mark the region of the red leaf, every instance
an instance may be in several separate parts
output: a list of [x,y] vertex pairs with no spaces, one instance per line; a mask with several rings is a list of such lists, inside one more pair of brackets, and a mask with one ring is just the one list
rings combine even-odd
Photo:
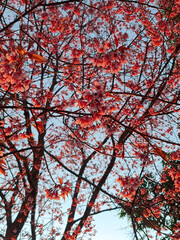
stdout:
[[33,126],[41,133],[45,132],[44,131],[44,126],[42,122],[40,121],[36,121],[37,122],[33,123]]
[[65,201],[65,199],[66,195],[68,198],[68,196],[71,191],[71,189],[67,186],[65,186],[61,188],[61,192],[60,196],[62,196]]
[[115,94],[107,92],[106,91],[106,96],[115,98],[117,100],[122,100],[122,98],[120,98],[120,97],[115,95]]
[[162,157],[167,163],[168,161],[167,153],[163,151],[160,147],[154,146],[153,152],[157,155]]
[[114,34],[114,40],[115,42],[117,48],[119,44],[119,43],[118,39]]
[[49,188],[51,189],[45,189],[46,197],[51,200],[59,200],[60,198],[59,193],[58,195],[58,190],[53,188]]
[[0,46],[0,52],[1,52],[5,55],[7,52],[5,49]]
[[5,177],[5,173],[6,163],[4,160],[0,160],[0,173],[2,173]]
[[58,178],[61,185],[63,184],[63,180],[59,177]]
[[37,54],[28,54],[30,58],[31,59],[36,61],[40,63],[45,63],[46,62],[44,58],[41,56]]

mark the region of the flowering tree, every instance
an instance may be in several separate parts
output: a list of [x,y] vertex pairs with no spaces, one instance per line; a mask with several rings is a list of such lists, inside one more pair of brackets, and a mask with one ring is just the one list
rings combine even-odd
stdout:
[[180,4],[179,0],[138,0],[67,0],[63,1],[45,0],[32,1],[28,0],[5,0],[0,3],[0,121],[0,168],[1,176],[0,191],[1,205],[0,220],[1,238],[6,240],[21,239],[83,239],[94,236],[93,216],[104,211],[118,209],[121,215],[128,215],[131,220],[135,239],[150,238],[149,227],[157,233],[157,239],[179,239],[180,234],[178,218],[180,195],[179,189],[180,177],[178,160],[179,156],[178,120],[180,107],[179,79],[180,75],[179,68],[180,62],[178,55],[180,48]]

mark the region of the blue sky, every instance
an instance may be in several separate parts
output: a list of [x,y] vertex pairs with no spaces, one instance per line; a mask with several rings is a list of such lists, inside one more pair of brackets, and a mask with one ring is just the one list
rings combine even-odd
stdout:
[[126,218],[120,219],[117,214],[117,211],[108,211],[110,212],[105,212],[98,215],[97,214],[95,218],[94,216],[96,227],[97,233],[95,237],[91,238],[94,240],[131,240],[133,239],[132,230],[129,226],[130,226],[130,222],[129,221],[128,223]]

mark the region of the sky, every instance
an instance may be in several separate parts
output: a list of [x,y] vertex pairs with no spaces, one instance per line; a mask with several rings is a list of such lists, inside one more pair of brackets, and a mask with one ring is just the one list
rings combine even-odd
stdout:
[[[130,228],[131,223],[132,222],[128,221],[127,217],[121,218],[118,215],[118,210],[114,210],[110,211],[106,211],[99,214],[93,215],[94,222],[93,220],[92,225],[95,225],[94,229],[96,230],[96,235],[92,237],[91,236],[91,240],[133,240],[133,231],[131,227]],[[62,199],[61,198],[62,208],[64,211],[68,208],[70,203],[71,203],[71,199],[69,196],[64,203],[64,200]],[[84,238],[80,239],[83,240],[89,240],[90,238],[87,234]],[[67,219],[64,219],[62,229],[64,229],[66,222]],[[81,216],[77,214],[75,218],[76,219],[80,217]],[[59,240],[59,237],[57,237],[56,240]]]
[[[92,225],[95,225],[94,229],[96,230],[96,235],[92,237],[91,236],[91,240],[133,240],[133,231],[131,227],[130,228],[131,223],[132,222],[128,221],[127,217],[121,218],[118,216],[118,212],[117,210],[113,210],[111,211],[107,211],[93,216],[94,222],[93,220]],[[63,206],[64,209],[70,205],[71,199],[72,198],[68,197],[65,202],[61,198],[62,203],[64,203]],[[89,240],[90,238],[87,234],[82,240]],[[59,240],[58,236],[55,240]],[[66,224],[66,220],[65,219],[64,224]],[[78,214],[77,218],[80,217]]]
[[130,222],[128,222],[126,218],[121,218],[121,220],[117,214],[117,211],[108,211],[110,212],[105,212],[98,215],[97,214],[95,218],[94,216],[96,227],[97,233],[95,237],[91,238],[94,240],[132,240],[133,238],[132,233],[132,229],[128,226],[130,226]]

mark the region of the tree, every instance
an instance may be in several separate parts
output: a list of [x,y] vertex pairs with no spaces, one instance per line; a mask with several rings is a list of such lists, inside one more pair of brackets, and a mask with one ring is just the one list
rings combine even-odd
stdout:
[[[146,240],[151,238],[145,228],[151,228],[159,235],[157,239],[163,237],[177,240],[180,234],[178,218],[179,204],[179,143],[178,132],[180,102],[179,81],[180,75],[179,68],[180,62],[179,57],[180,41],[179,0],[170,1],[97,0],[34,1],[28,0],[5,0],[1,2],[0,20],[0,99],[1,119],[0,136],[1,156],[0,160],[1,182],[0,188],[1,208],[0,222],[1,238],[6,240],[19,239],[83,239],[94,235],[93,216],[102,212],[115,209],[130,217],[135,239],[142,239],[142,231]],[[171,212],[176,213],[172,218]]]

